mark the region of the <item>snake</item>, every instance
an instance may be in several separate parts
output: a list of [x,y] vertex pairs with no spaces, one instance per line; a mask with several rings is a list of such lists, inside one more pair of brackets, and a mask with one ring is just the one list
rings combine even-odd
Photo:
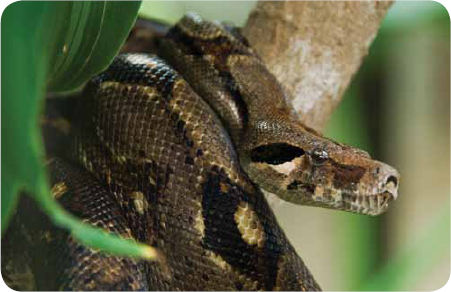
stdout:
[[[289,100],[287,93],[237,28],[220,22],[208,21],[193,13],[188,13],[169,30],[159,43],[158,54],[130,53],[118,55],[107,69],[89,81],[82,94],[70,107],[70,125],[65,154],[49,159],[48,168],[53,197],[65,208],[84,222],[118,235],[157,248],[160,257],[155,261],[115,256],[81,244],[65,229],[42,229],[32,246],[24,244],[26,249],[41,247],[45,254],[38,257],[31,253],[20,253],[20,262],[27,263],[16,276],[4,274],[5,280],[32,278],[34,289],[63,290],[289,290],[306,291],[322,290],[279,224],[263,192],[273,193],[282,200],[300,205],[314,206],[370,215],[382,214],[397,197],[399,174],[393,167],[371,158],[367,152],[329,139],[301,123]],[[14,271],[13,262],[3,260],[2,271]],[[8,249],[11,244],[3,239],[1,244]]]

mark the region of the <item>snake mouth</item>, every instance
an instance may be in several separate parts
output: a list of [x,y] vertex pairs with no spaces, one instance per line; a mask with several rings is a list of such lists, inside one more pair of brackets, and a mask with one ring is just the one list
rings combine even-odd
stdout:
[[[336,199],[332,199],[328,208],[338,209],[344,211],[366,215],[370,215],[375,216],[383,213],[387,210],[389,206],[392,201],[396,200],[396,196],[392,193],[388,191],[384,191],[376,194],[357,194],[343,193]],[[314,198],[318,201],[319,198]]]
[[397,198],[392,193],[388,191],[383,192],[375,195],[370,195],[356,196],[357,198],[350,202],[344,195],[343,198],[343,208],[342,210],[346,211],[355,212],[361,214],[371,215],[375,216],[384,213],[388,208],[390,203]]

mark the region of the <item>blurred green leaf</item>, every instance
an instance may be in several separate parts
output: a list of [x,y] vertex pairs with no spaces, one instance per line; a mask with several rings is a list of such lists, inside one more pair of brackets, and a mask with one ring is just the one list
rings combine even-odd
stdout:
[[83,84],[96,73],[104,69],[112,60],[125,40],[136,16],[141,2],[78,2],[22,1],[13,3],[6,8],[2,16],[1,32],[2,36],[2,86],[1,90],[3,107],[2,120],[2,192],[1,201],[2,233],[5,229],[17,202],[19,188],[34,196],[44,210],[57,225],[69,228],[74,236],[87,245],[105,250],[113,254],[143,257],[149,259],[156,257],[156,253],[153,248],[108,234],[104,231],[85,224],[69,214],[50,196],[43,159],[43,150],[38,119],[39,113],[42,109],[45,90],[49,87],[53,90],[71,90]]
[[[433,269],[450,247],[450,240],[449,236],[444,239],[443,234],[449,234],[450,226],[450,217],[449,202],[444,202],[444,207],[440,210],[436,211],[429,223],[429,228],[424,228],[421,234],[402,249],[397,252],[396,256],[392,257],[386,265],[376,273],[372,273],[371,277],[359,285],[355,290],[360,291],[395,291],[415,289],[418,280],[420,279],[417,275],[425,275]],[[438,286],[430,290],[439,289],[446,283],[436,283]],[[431,243],[435,245],[431,251]]]
[[425,22],[435,22],[439,19],[444,17],[449,23],[449,15],[445,7],[441,3],[433,1],[396,1],[389,10],[383,24],[382,29],[389,31],[391,30],[395,32],[400,29],[412,30],[417,27],[423,26]]

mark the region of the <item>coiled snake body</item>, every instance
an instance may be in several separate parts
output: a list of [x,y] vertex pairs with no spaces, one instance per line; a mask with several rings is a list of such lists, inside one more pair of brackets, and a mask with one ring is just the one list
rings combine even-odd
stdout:
[[55,258],[48,264],[56,267],[50,289],[107,290],[320,290],[319,286],[284,234],[259,187],[263,188],[288,201],[375,215],[384,211],[389,201],[396,198],[398,175],[395,169],[372,159],[363,151],[331,141],[299,123],[285,96],[283,89],[236,29],[203,20],[190,13],[169,31],[160,48],[160,54],[170,65],[155,55],[125,54],[118,56],[107,70],[91,80],[73,113],[68,158],[53,158],[49,166],[55,196],[65,207],[84,221],[157,248],[163,257],[154,262],[110,256],[81,245],[64,232],[54,232],[48,241]]

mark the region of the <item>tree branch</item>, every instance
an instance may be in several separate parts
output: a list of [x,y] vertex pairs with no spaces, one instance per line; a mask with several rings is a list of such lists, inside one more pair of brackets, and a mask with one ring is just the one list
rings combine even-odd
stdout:
[[243,29],[243,33],[265,62],[271,71],[285,87],[292,98],[293,104],[303,123],[317,130],[321,131],[331,114],[342,98],[343,94],[351,79],[358,69],[376,35],[385,14],[393,2],[369,1],[280,1],[269,2],[260,1],[250,15],[246,25]]

